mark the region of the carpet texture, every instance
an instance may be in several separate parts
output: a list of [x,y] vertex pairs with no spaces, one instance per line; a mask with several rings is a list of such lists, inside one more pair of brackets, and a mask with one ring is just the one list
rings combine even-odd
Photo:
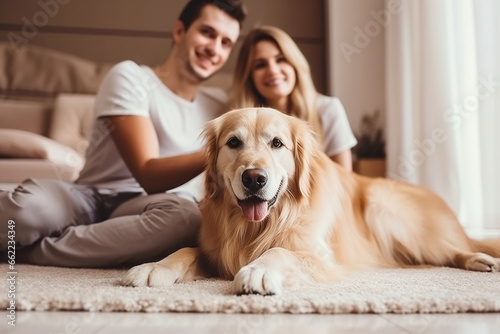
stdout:
[[[52,311],[57,310],[112,311],[145,312],[213,312],[236,313],[434,313],[483,312],[500,312],[500,273],[485,273],[471,272],[450,268],[410,269],[388,269],[357,273],[343,281],[326,284],[318,284],[285,289],[281,296],[261,296],[255,295],[235,296],[230,293],[230,282],[216,279],[204,280],[162,288],[137,288],[120,286],[120,279],[125,275],[125,270],[77,269],[35,266],[27,265],[16,265],[15,300],[17,310]],[[6,279],[1,279],[0,308],[5,310],[10,302],[7,292],[12,288]],[[0,269],[8,279],[8,265],[0,265]]]

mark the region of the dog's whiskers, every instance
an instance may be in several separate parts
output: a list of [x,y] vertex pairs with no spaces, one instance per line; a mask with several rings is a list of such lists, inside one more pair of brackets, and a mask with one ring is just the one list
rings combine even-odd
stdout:
[[292,198],[296,201],[296,200],[292,192],[288,189],[286,191],[289,193]]

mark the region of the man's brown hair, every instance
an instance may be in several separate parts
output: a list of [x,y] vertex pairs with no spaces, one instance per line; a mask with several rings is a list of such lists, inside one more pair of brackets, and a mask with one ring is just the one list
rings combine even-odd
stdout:
[[202,9],[207,5],[214,5],[216,6],[238,21],[241,29],[243,20],[246,18],[247,10],[245,6],[241,0],[190,0],[184,8],[179,17],[179,20],[184,23],[184,27],[187,31],[193,21],[195,21],[201,14]]

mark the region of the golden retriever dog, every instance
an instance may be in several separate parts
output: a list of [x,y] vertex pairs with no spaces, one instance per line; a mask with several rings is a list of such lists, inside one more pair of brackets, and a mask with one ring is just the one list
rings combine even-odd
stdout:
[[367,178],[348,171],[330,160],[321,150],[309,126],[304,122],[270,108],[252,108],[231,111],[208,123],[205,132],[207,143],[207,162],[204,199],[200,204],[202,219],[198,248],[183,248],[156,263],[143,264],[130,269],[123,281],[125,285],[142,286],[162,286],[207,277],[219,277],[233,280],[234,293],[272,295],[282,292],[283,287],[298,283],[333,281],[343,277],[347,269],[387,268],[429,265],[434,266],[447,266],[476,271],[493,272],[500,270],[500,240],[474,241],[468,238],[454,214],[441,198],[427,189],[417,186],[382,178]]

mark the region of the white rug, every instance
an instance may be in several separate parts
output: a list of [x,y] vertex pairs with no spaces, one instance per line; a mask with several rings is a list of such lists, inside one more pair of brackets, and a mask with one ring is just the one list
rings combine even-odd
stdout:
[[[120,286],[119,281],[124,276],[125,270],[79,269],[16,265],[15,284],[12,288],[6,278],[0,279],[0,308],[5,310],[13,299],[17,310],[51,311],[56,310],[152,312],[212,312],[235,313],[441,313],[474,312],[500,312],[500,273],[478,273],[449,268],[415,269],[389,269],[358,273],[343,281],[326,284],[318,284],[286,289],[282,296],[260,296],[256,295],[236,296],[230,294],[230,282],[214,279],[174,285],[166,288],[137,288]],[[8,265],[0,265],[3,276],[10,278]],[[9,298],[8,290],[15,289],[15,298]]]

